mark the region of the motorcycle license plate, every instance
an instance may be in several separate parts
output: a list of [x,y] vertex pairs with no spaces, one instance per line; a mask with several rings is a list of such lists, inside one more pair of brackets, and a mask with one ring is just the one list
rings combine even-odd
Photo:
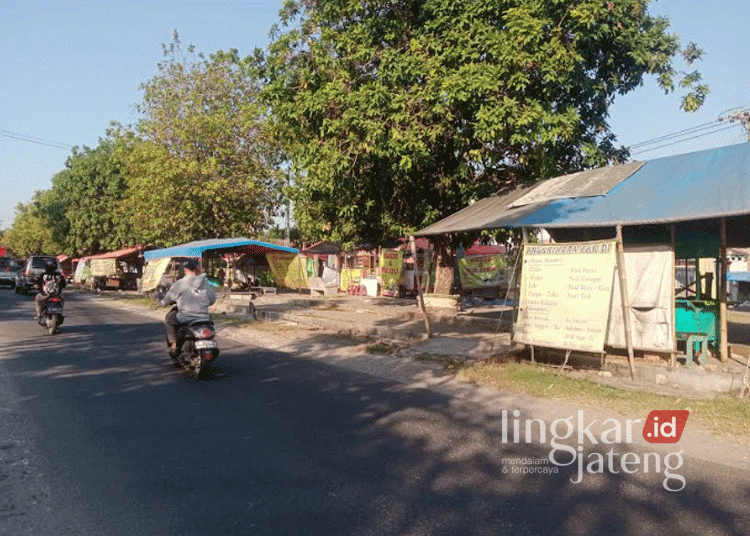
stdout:
[[217,346],[216,342],[209,340],[199,340],[195,342],[195,348],[199,350],[204,349],[213,349],[217,348]]

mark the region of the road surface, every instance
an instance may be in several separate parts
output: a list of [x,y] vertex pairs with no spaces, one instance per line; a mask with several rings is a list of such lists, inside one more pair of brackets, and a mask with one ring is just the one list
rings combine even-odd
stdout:
[[[750,473],[747,468],[703,462],[684,453],[684,463],[671,473],[684,479],[684,490],[670,493],[663,486],[678,486],[681,480],[642,466],[645,454],[633,448],[631,474],[621,470],[617,460],[603,471],[585,470],[580,480],[575,467],[549,464],[550,442],[504,440],[497,414],[486,414],[437,390],[410,388],[399,382],[287,353],[270,351],[220,337],[222,353],[209,378],[199,382],[172,368],[163,348],[163,325],[149,317],[104,307],[74,294],[68,298],[62,333],[48,337],[31,319],[33,300],[7,290],[0,293],[0,535],[65,535],[462,535],[750,535]],[[610,445],[586,446],[583,456],[598,451],[605,461]]]

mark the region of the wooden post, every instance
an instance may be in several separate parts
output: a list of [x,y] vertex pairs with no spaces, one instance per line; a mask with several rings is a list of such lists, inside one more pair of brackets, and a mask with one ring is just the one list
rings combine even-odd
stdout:
[[719,299],[720,347],[720,358],[721,362],[726,362],[729,358],[727,316],[727,261],[726,263],[727,251],[726,222],[726,218],[720,218],[720,255],[719,264],[720,268],[718,276],[720,280],[719,285]]
[[670,366],[675,368],[676,364],[677,345],[676,336],[676,295],[675,291],[676,267],[676,232],[674,224],[670,224],[670,244],[673,255],[672,259],[673,263],[670,278],[672,280],[671,289],[671,318],[672,323],[671,330],[673,338],[672,348],[670,355]]
[[414,263],[415,279],[417,290],[417,302],[424,318],[427,338],[431,338],[432,336],[430,320],[424,303],[424,299],[422,293],[422,286],[418,268],[417,257],[416,243],[413,235],[410,235],[409,239],[411,251]]
[[523,272],[523,251],[524,247],[528,242],[528,232],[526,228],[522,228],[522,238],[521,247],[518,253],[517,269],[513,275],[514,279],[514,308],[511,320],[510,337],[512,342],[515,334],[515,325],[517,320],[520,302],[520,295],[521,275]]
[[635,370],[631,323],[627,287],[627,280],[625,270],[624,248],[622,234],[622,226],[617,224],[616,229],[617,251],[617,265],[619,277],[620,292],[622,304],[625,333],[631,379],[635,380]]

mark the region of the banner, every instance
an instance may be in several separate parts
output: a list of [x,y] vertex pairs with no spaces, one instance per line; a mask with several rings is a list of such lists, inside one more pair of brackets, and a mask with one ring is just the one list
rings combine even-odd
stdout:
[[309,288],[306,259],[298,255],[291,253],[269,253],[267,256],[268,263],[275,280],[276,286],[281,287],[297,289],[305,289]]
[[88,259],[81,259],[76,266],[74,274],[73,283],[80,284],[86,281],[90,276],[90,268]]
[[359,285],[361,281],[363,272],[361,268],[343,268],[340,275],[340,289],[344,292],[348,290],[350,286],[355,285]]
[[380,256],[380,282],[382,295],[397,295],[399,291],[399,287],[402,282],[403,276],[403,262],[404,254],[402,250],[382,250]]
[[507,286],[509,279],[508,271],[509,265],[506,257],[500,254],[493,254],[489,255],[467,256],[459,259],[458,263],[461,285],[463,289],[469,289],[489,287]]
[[144,268],[141,280],[141,292],[148,292],[156,289],[158,286],[161,279],[168,267],[171,260],[170,256],[149,261]]
[[117,260],[113,258],[109,258],[107,259],[90,259],[91,275],[93,277],[112,277],[118,275],[117,266]]
[[599,241],[548,245],[529,244],[524,246],[520,297],[518,315],[514,329],[514,341],[534,345],[592,352],[602,352],[607,332],[616,262],[616,241]]

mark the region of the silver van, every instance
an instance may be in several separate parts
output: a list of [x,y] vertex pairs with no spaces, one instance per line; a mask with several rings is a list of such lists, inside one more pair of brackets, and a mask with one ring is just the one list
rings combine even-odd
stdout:
[[16,292],[21,294],[28,295],[31,290],[38,291],[36,287],[36,282],[39,276],[43,274],[48,260],[53,260],[57,265],[57,270],[61,272],[62,268],[57,258],[53,256],[45,255],[32,255],[27,258],[20,275],[20,290],[17,285]]

